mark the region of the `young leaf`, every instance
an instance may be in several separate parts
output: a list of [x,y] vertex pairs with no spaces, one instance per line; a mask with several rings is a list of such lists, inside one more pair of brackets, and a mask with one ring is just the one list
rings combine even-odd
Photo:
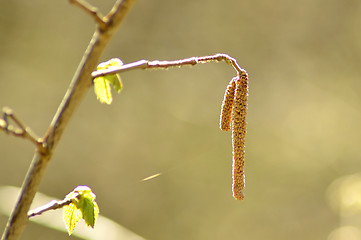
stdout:
[[70,193],[64,198],[73,201],[68,205],[64,206],[64,210],[63,217],[67,227],[69,235],[71,235],[76,223],[82,218],[85,220],[87,226],[95,227],[94,225],[99,213],[99,208],[95,200],[96,196],[91,190],[88,186],[78,186]]
[[80,210],[78,209],[74,203],[70,203],[70,204],[63,207],[63,217],[68,231],[69,235],[71,235],[76,223],[82,218],[82,214]]
[[[119,94],[123,87],[123,85],[120,76],[117,74],[106,74],[108,75],[101,76],[94,79],[94,86],[95,94],[97,95],[97,99],[102,103],[104,103],[111,104],[112,100],[111,90],[110,89],[110,85],[114,86],[113,87]],[[124,64],[123,63],[120,59],[114,58],[106,62],[100,63],[97,68],[97,70],[110,70],[113,68],[117,68]]]
[[80,196],[79,195],[78,207],[82,213],[82,216],[85,221],[87,226],[95,227],[94,226],[94,225],[99,213],[99,209],[97,204],[95,201],[95,194],[90,191],[92,190],[84,190]]
[[109,82],[108,82],[104,76],[102,76],[94,79],[94,90],[98,100],[102,103],[111,104],[112,100],[112,96]]
[[110,83],[117,92],[118,94],[122,90],[123,86],[119,75],[117,74],[108,74],[104,76],[106,80]]

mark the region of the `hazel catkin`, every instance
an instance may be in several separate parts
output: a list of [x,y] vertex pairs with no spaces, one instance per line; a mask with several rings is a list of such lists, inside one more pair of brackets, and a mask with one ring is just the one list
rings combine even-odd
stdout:
[[232,109],[233,109],[234,98],[236,83],[235,84],[236,78],[235,76],[230,82],[226,89],[223,100],[221,109],[220,122],[220,129],[224,131],[226,131],[230,130],[231,126]]
[[235,83],[236,87],[235,90],[233,107],[232,114],[232,134],[233,156],[233,162],[232,171],[233,182],[232,186],[233,196],[235,199],[240,200],[245,199],[242,191],[245,187],[245,175],[244,171],[245,147],[246,123],[247,104],[248,92],[248,77],[246,73],[236,76]]

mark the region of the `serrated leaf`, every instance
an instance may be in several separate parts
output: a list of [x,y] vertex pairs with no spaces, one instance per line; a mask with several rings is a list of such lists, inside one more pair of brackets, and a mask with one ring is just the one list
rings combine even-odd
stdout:
[[95,227],[94,226],[94,225],[99,213],[99,209],[97,203],[93,200],[95,199],[95,195],[94,193],[85,191],[80,196],[79,202],[78,203],[78,207],[82,213],[83,218],[85,221],[87,226]]
[[63,207],[63,217],[68,231],[69,235],[71,235],[74,229],[75,225],[82,217],[82,212],[77,208],[76,204],[72,203],[70,203],[70,204]]
[[112,102],[112,96],[111,92],[110,85],[105,76],[101,76],[94,79],[94,90],[98,100],[102,103],[111,104]]

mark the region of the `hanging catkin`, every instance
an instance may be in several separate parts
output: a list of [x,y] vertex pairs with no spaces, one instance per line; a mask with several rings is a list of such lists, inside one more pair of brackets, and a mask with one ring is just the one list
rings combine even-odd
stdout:
[[236,78],[235,76],[230,82],[225,92],[224,97],[222,104],[221,110],[220,121],[220,126],[221,130],[226,131],[230,130],[231,126],[231,120],[233,107],[235,91],[236,83],[235,84]]
[[232,186],[233,196],[235,199],[240,200],[244,199],[244,195],[242,191],[245,187],[244,158],[245,160],[245,145],[246,123],[247,100],[248,94],[248,77],[246,73],[242,73],[235,78],[235,83],[236,87],[235,90],[233,107],[232,114],[232,134],[233,156],[233,162],[232,171],[233,182]]

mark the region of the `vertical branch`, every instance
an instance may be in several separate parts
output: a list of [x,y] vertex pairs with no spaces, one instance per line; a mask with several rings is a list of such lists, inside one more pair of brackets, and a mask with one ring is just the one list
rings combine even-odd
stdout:
[[234,102],[232,116],[232,133],[233,155],[233,171],[232,175],[233,179],[233,197],[238,200],[244,199],[244,195],[242,191],[245,187],[244,158],[245,160],[245,145],[246,123],[247,98],[248,96],[248,78],[247,74],[242,74],[235,77],[236,90],[235,91]]
[[112,10],[108,21],[104,22],[106,26],[98,26],[82,59],[67,91],[43,139],[47,147],[47,151],[44,152],[36,151],[24,181],[19,198],[13,211],[9,219],[5,230],[1,239],[19,239],[27,223],[28,219],[27,213],[34,197],[38,189],[48,163],[56,146],[62,135],[64,130],[68,123],[76,108],[79,104],[85,93],[92,84],[91,73],[95,68],[98,61],[109,41],[133,4],[136,0],[125,0],[121,1],[117,1]]

